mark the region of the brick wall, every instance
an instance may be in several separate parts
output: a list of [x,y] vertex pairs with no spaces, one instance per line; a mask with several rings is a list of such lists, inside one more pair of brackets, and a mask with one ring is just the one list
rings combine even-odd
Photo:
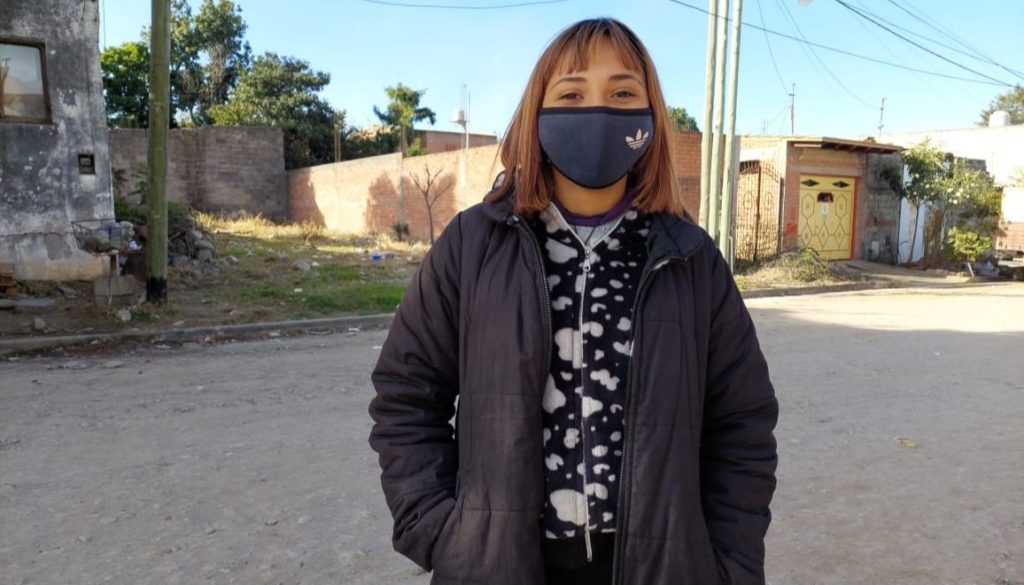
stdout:
[[677,186],[682,197],[685,208],[695,219],[699,217],[701,169],[701,146],[702,134],[698,132],[680,132],[674,134],[671,145],[673,160],[673,165],[676,175]]
[[341,233],[390,233],[395,222],[408,223],[411,237],[421,239],[429,238],[430,224],[424,193],[419,186],[426,188],[428,174],[436,179],[428,194],[435,201],[432,207],[435,235],[439,233],[457,212],[479,202],[489,190],[495,177],[503,169],[497,159],[497,144],[461,151],[437,153],[403,159],[398,153],[297,169],[289,172],[289,214],[293,221],[311,221]]
[[[463,147],[465,136],[462,132],[453,132],[433,130],[416,130],[414,136],[420,139],[423,147],[430,153],[438,153],[456,151]],[[497,136],[490,134],[469,133],[469,148],[498,144]]]
[[[284,168],[283,139],[280,129],[263,127],[236,127],[208,126],[196,129],[174,129],[170,131],[168,141],[168,201],[210,211],[244,211],[280,219],[288,214],[287,179]],[[111,129],[110,134],[111,166],[113,170],[115,195],[127,197],[138,188],[140,179],[138,168],[146,166],[148,131],[140,129]]]
[[[481,201],[502,169],[498,156],[498,144],[459,151],[436,153],[402,159],[398,153],[293,170],[288,173],[289,211],[292,220],[314,222],[343,233],[391,232],[393,224],[401,219],[408,224],[412,238],[425,239],[429,237],[430,225],[423,194],[416,183],[424,184],[428,168],[432,176],[439,172],[438,186],[443,193],[433,207],[435,235],[439,233],[457,212]],[[700,163],[700,133],[679,133],[673,137],[672,152],[677,181],[687,207],[695,217],[699,201]]]

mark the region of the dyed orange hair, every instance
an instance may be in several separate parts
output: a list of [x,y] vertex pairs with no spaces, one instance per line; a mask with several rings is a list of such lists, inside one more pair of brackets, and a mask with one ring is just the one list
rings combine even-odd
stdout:
[[683,215],[683,205],[677,193],[669,139],[673,126],[669,119],[664,98],[653,62],[647,50],[632,30],[619,21],[608,17],[581,21],[566,28],[549,44],[534,67],[525,91],[500,147],[500,157],[507,174],[500,187],[488,197],[493,202],[515,191],[515,212],[522,214],[544,210],[550,202],[554,191],[552,172],[543,155],[538,134],[538,118],[546,87],[554,75],[560,72],[571,73],[588,69],[590,56],[598,43],[607,40],[618,57],[627,68],[643,76],[654,123],[653,140],[647,151],[630,172],[629,184],[636,192],[633,205],[647,212],[663,211]]

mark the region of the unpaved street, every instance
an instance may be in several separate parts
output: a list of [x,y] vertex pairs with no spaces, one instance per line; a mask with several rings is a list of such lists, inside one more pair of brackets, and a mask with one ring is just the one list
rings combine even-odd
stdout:
[[[385,332],[378,331],[184,348],[147,348],[129,353],[0,361],[0,584],[192,584],[196,583],[425,584],[429,579],[390,549],[390,520],[379,492],[375,455],[367,447],[369,373]],[[1024,285],[1007,285],[919,291],[883,291],[749,301],[772,369],[781,406],[779,483],[768,541],[768,576],[773,585],[1024,584]]]

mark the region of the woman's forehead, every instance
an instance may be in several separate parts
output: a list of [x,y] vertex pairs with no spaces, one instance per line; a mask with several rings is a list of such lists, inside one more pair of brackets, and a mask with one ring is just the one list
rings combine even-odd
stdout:
[[584,72],[592,67],[594,60],[600,60],[609,68],[632,72],[643,78],[639,59],[625,47],[618,46],[610,39],[605,37],[584,45],[574,43],[569,45],[558,60],[552,76],[553,80],[562,76]]

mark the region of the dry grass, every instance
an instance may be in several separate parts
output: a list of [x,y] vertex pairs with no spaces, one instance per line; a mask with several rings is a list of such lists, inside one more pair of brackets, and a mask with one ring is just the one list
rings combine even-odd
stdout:
[[737,266],[735,277],[737,284],[742,291],[759,288],[810,286],[839,283],[849,281],[849,277],[834,268],[825,261],[819,259],[811,249],[800,252],[787,253],[765,263]]
[[390,251],[399,254],[422,256],[429,250],[429,243],[415,240],[399,241],[390,234],[354,235],[334,232],[321,225],[309,221],[298,223],[277,223],[258,214],[254,215],[246,214],[235,216],[218,215],[194,210],[191,217],[197,225],[208,232],[253,238],[261,241],[278,240],[301,240],[311,247],[336,254],[357,254],[372,250]]

